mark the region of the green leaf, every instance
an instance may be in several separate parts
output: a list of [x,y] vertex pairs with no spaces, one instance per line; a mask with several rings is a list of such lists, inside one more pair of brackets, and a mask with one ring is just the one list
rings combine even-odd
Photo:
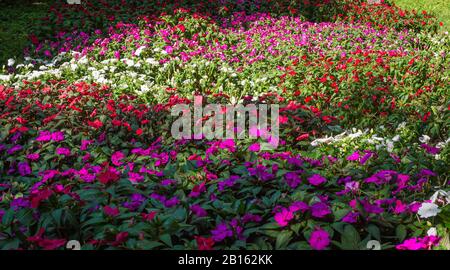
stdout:
[[292,237],[292,231],[285,231],[287,230],[280,232],[278,236],[277,235],[276,244],[276,249],[285,249],[288,245]]

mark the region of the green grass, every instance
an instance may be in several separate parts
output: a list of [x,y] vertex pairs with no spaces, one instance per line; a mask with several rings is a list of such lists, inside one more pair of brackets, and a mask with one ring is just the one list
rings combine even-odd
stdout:
[[16,58],[20,59],[23,53],[23,50],[27,43],[29,32],[29,26],[34,23],[36,23],[36,20],[45,16],[48,9],[52,1],[48,0],[37,0],[33,1],[19,0],[14,1],[5,1],[7,2],[0,1],[0,66],[4,64],[9,58]]
[[449,32],[450,28],[450,0],[390,0],[403,9],[415,10],[421,12],[424,10],[428,12],[431,12],[437,16],[439,20],[444,23],[444,29]]

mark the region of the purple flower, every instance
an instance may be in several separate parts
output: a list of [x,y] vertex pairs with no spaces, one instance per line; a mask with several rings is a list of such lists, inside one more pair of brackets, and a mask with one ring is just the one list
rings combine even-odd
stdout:
[[321,202],[316,202],[318,203],[314,203],[311,207],[312,215],[314,217],[321,218],[331,213],[331,211],[330,209],[325,203]]
[[301,211],[303,213],[310,209],[309,208],[308,204],[305,204],[307,203],[301,201],[297,201],[292,204],[291,205],[289,208],[290,211],[294,212]]
[[20,145],[14,145],[14,146],[10,148],[7,152],[8,155],[11,155],[16,152],[22,150],[23,147]]
[[441,150],[439,149],[441,148],[434,147],[427,144],[421,144],[421,147],[426,150],[427,153],[434,155],[439,154]]
[[226,179],[220,182],[218,182],[218,189],[219,191],[223,191],[225,188],[226,187],[232,187],[235,183],[236,181],[240,179],[240,177],[235,175],[233,175]]
[[356,223],[357,221],[358,216],[359,218],[359,214],[355,212],[349,212],[349,213],[345,215],[342,219],[343,222],[350,223]]
[[296,172],[289,172],[284,175],[284,179],[289,186],[294,189],[295,188],[301,183],[301,179]]
[[25,176],[31,174],[31,169],[29,164],[27,163],[29,162],[20,162],[18,165],[18,169],[19,173],[21,176]]
[[261,180],[262,181],[267,181],[273,178],[274,177],[273,174],[269,173],[264,165],[257,165],[256,168],[248,168],[248,169],[250,176],[255,176]]
[[242,218],[242,223],[245,223],[243,224],[250,222],[258,223],[262,221],[262,217],[261,216],[249,213],[246,213]]
[[309,183],[312,185],[317,186],[322,184],[326,182],[327,181],[326,178],[325,178],[318,174],[315,174],[311,176],[308,179]]
[[128,172],[128,176],[129,180],[133,183],[138,183],[144,181],[144,176],[141,175],[141,174],[133,172]]
[[172,198],[165,201],[164,204],[165,207],[170,208],[177,205],[180,202],[179,199],[175,196],[173,197]]
[[219,242],[225,239],[225,238],[232,237],[233,235],[233,231],[230,229],[228,227],[226,223],[221,223],[217,225],[215,229],[211,231],[212,237],[215,242]]
[[207,211],[204,209],[198,204],[195,204],[191,206],[190,209],[195,215],[199,217],[203,217],[207,216]]
[[30,202],[27,200],[23,198],[17,198],[13,200],[12,200],[10,204],[10,207],[15,211],[17,211],[23,208],[29,208],[30,206]]

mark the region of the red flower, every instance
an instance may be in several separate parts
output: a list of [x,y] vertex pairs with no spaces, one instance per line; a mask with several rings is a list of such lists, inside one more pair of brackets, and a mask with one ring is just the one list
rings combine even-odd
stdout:
[[127,241],[129,234],[128,232],[121,232],[117,234],[115,240],[112,244],[112,245],[117,246]]
[[213,239],[210,237],[211,238],[207,238],[200,236],[195,236],[196,242],[197,242],[198,250],[212,250],[214,244],[215,244]]
[[303,134],[297,137],[296,140],[297,141],[305,140],[309,138],[309,134],[308,133],[304,133],[306,134]]
[[103,124],[100,120],[96,119],[95,121],[88,121],[88,124],[89,126],[94,128],[97,129],[103,126]]
[[113,217],[118,216],[120,213],[119,209],[117,208],[112,207],[108,206],[106,206],[102,208],[104,209],[103,210],[106,215]]
[[185,31],[185,26],[182,24],[180,24],[175,27],[177,28],[182,32],[184,33]]
[[143,134],[143,130],[140,128],[136,130],[136,135],[141,136]]
[[157,213],[156,211],[153,211],[149,213],[148,214],[144,213],[141,214],[142,218],[146,221],[150,221],[153,220]]
[[117,173],[113,172],[108,166],[104,171],[97,174],[97,178],[101,183],[106,184],[114,182],[116,182],[120,177]]

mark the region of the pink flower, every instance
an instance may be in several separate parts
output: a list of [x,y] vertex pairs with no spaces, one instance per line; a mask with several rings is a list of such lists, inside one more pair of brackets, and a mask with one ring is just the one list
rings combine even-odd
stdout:
[[20,162],[18,165],[18,169],[19,173],[21,176],[25,176],[31,174],[31,169],[29,164],[27,163],[29,162]]
[[359,151],[356,151],[354,152],[346,158],[349,161],[355,161],[359,159],[360,157]]
[[56,142],[59,142],[64,140],[65,138],[64,133],[59,131],[55,132],[54,131],[51,135],[51,139]]
[[276,213],[274,217],[275,221],[279,224],[279,226],[283,227],[288,225],[288,222],[294,218],[293,212],[292,211],[285,208],[283,208],[281,212]]
[[113,165],[118,166],[122,165],[124,163],[121,161],[125,156],[121,151],[117,151],[111,156],[111,160],[113,164]]
[[426,248],[426,246],[424,243],[420,242],[418,238],[412,238],[404,241],[403,243],[396,246],[396,249],[401,250],[418,250]]
[[330,243],[330,240],[328,232],[320,228],[317,228],[316,230],[312,232],[310,237],[309,241],[308,241],[311,247],[316,250],[322,250],[326,248]]
[[259,143],[255,143],[251,145],[250,145],[248,149],[249,151],[254,152],[259,152],[260,150],[260,145]]
[[59,155],[70,156],[71,154],[71,153],[70,149],[66,148],[57,148],[56,153]]
[[37,153],[32,153],[30,154],[29,154],[25,157],[28,159],[32,161],[37,161],[40,157],[41,156]]
[[322,184],[326,182],[327,181],[326,178],[325,178],[318,174],[315,174],[311,176],[308,179],[309,183],[312,185],[317,186]]
[[396,201],[394,211],[395,214],[400,214],[408,210],[408,205],[403,203],[401,202],[403,201],[397,200]]

